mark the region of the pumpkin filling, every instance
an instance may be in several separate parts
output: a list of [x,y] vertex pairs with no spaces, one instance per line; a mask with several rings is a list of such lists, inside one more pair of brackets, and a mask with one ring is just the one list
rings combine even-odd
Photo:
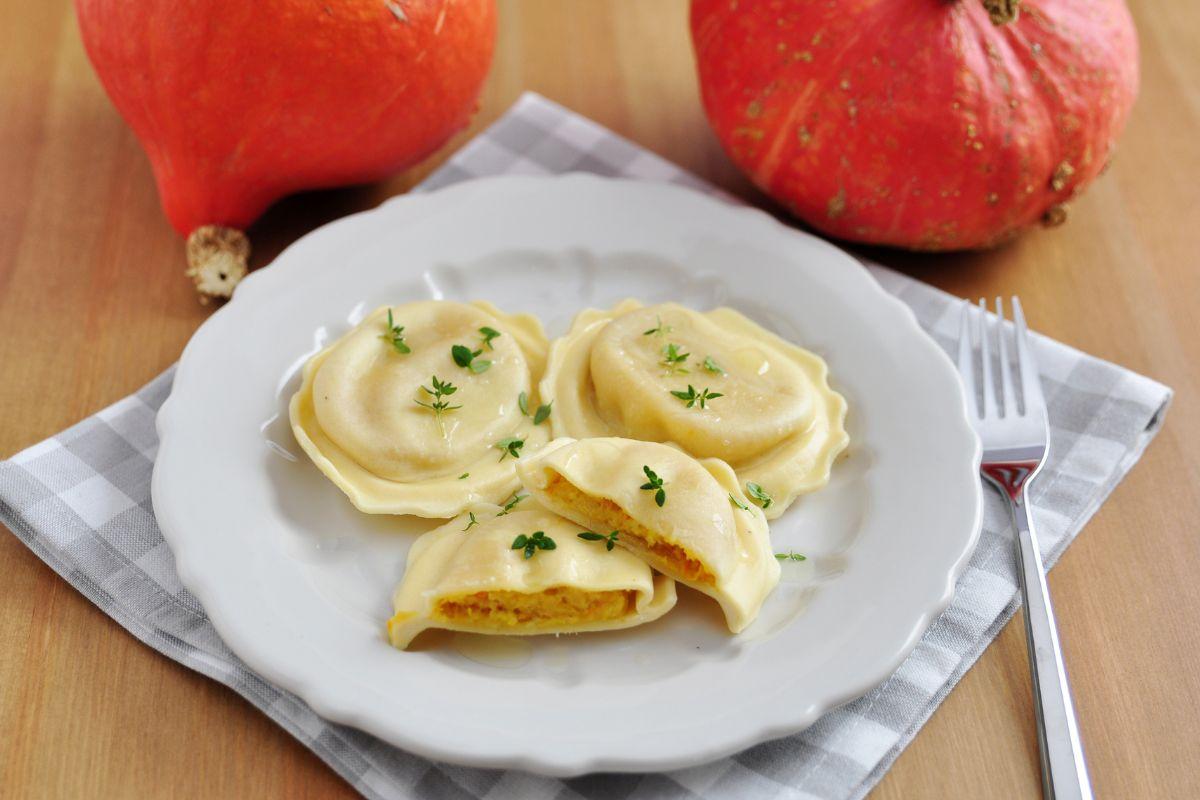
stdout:
[[598,522],[602,532],[618,530],[620,543],[637,553],[651,554],[670,566],[675,576],[683,580],[712,586],[715,582],[713,574],[707,567],[678,544],[669,541],[630,517],[618,504],[607,498],[593,497],[581,491],[558,473],[551,473],[544,491],[579,512],[582,517]]
[[485,591],[445,598],[438,602],[433,615],[447,622],[500,632],[514,628],[549,628],[582,623],[617,620],[631,615],[636,610],[637,592],[632,590],[587,591],[571,587],[552,587],[541,592],[526,593],[507,590]]

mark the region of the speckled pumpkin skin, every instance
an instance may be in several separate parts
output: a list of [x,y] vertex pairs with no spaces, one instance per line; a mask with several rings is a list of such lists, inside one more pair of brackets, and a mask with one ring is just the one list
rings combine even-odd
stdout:
[[1122,0],[1023,0],[1017,21],[997,27],[978,0],[692,0],[691,28],[706,113],[725,149],[754,182],[815,228],[843,239],[926,250],[979,248],[996,244],[1039,220],[1061,221],[1066,202],[1105,169],[1135,99],[1138,80],[1137,42],[1133,23]]
[[496,23],[494,0],[187,0],[74,0],[84,45],[108,94],[147,151],[168,219],[183,236],[206,223],[244,229],[278,198],[296,191],[374,181],[419,162],[467,125],[491,63]]

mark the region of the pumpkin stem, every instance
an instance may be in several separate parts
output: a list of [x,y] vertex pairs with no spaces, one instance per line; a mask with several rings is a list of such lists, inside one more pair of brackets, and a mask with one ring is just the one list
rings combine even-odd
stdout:
[[187,268],[186,273],[195,283],[201,304],[206,304],[213,298],[227,299],[231,296],[235,287],[247,273],[250,244],[245,234],[239,230],[217,225],[205,225],[197,228],[188,236],[186,246]]
[[984,8],[987,12],[992,23],[999,26],[1014,22],[1018,18],[1020,0],[982,0]]

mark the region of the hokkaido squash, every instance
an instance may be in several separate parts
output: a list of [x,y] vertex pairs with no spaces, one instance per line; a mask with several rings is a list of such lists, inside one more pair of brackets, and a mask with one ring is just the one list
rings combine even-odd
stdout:
[[1122,0],[930,0],[692,0],[691,27],[705,112],[725,150],[756,184],[813,227],[842,239],[926,250],[977,248],[997,244],[1037,221],[1061,222],[1068,202],[1106,167],[1135,98],[1138,80],[1137,43],[1132,21]]
[[189,272],[202,296],[229,296],[246,269],[249,243],[241,232],[278,198],[300,190],[372,181],[408,167],[432,153],[469,121],[490,63],[495,37],[495,0],[75,0],[85,48],[109,96],[141,142],[149,158],[166,215],[179,234],[188,236]]

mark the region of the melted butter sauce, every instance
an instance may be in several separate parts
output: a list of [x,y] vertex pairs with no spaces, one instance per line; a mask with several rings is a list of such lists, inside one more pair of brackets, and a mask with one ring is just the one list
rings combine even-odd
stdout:
[[530,643],[519,637],[462,633],[454,633],[452,641],[452,648],[462,656],[474,662],[487,666],[505,669],[518,669],[529,663],[533,654],[533,648]]
[[761,377],[771,371],[771,362],[761,348],[752,345],[738,347],[732,351],[730,358],[730,366],[736,366],[747,372]]

